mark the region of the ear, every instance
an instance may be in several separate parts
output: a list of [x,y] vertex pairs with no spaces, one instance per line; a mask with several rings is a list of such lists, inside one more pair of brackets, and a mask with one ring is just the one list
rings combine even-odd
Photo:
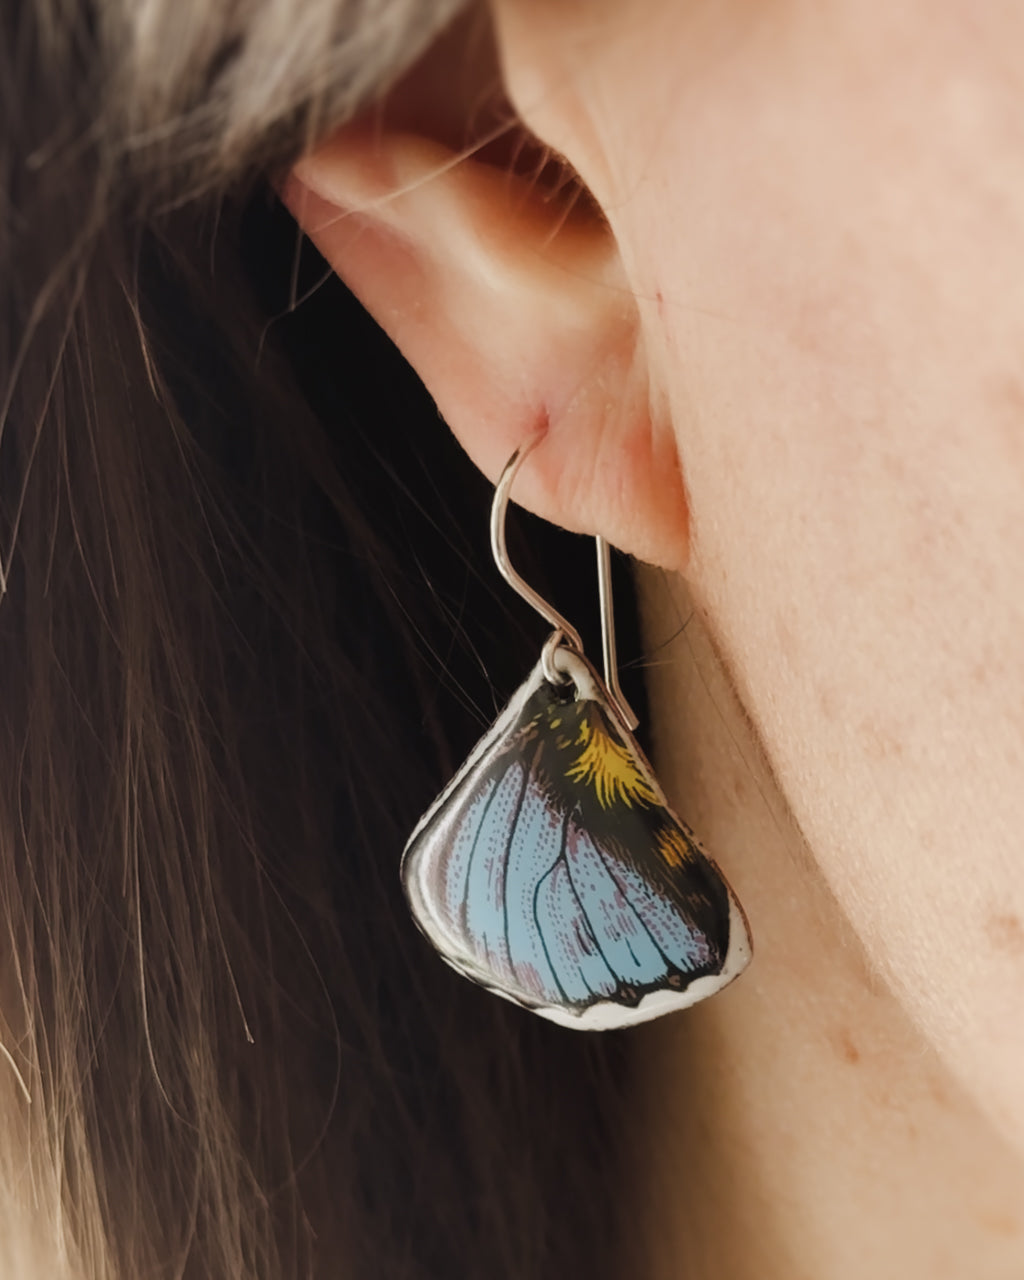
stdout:
[[629,290],[609,226],[589,199],[553,199],[549,185],[486,162],[481,151],[468,156],[378,119],[372,124],[347,126],[297,165],[282,194],[299,223],[416,369],[470,456],[492,480],[524,440],[541,430],[548,434],[524,468],[513,498],[543,517],[580,532],[602,534],[621,549],[667,567],[679,568],[687,555],[687,510],[673,432],[667,419],[652,412],[651,380],[636,300]]

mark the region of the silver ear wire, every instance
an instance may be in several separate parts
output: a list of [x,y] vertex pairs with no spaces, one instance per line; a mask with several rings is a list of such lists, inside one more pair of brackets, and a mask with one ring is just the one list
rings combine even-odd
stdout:
[[617,652],[615,630],[610,546],[605,538],[598,534],[596,541],[598,564],[598,583],[602,630],[602,639],[605,682],[613,701],[630,731],[634,731],[638,725],[638,718],[626,700],[619,684]]
[[[506,516],[512,486],[523,463],[544,436],[540,432],[518,448],[505,467],[496,486],[491,513],[490,529],[492,551],[497,568],[507,583],[553,627],[554,634],[543,650],[545,676],[554,683],[565,683],[565,678],[553,665],[553,650],[563,644],[583,656],[583,645],[579,633],[561,614],[522,578],[512,565],[508,556],[505,532]],[[611,573],[610,547],[603,537],[597,535],[598,582],[601,617],[605,681],[610,699],[629,730],[635,730],[639,722],[623,695],[618,680]]]
[[574,627],[549,603],[527,584],[511,564],[507,550],[505,530],[507,508],[513,483],[524,461],[543,437],[538,433],[517,450],[506,465],[497,483],[492,504],[490,527],[492,552],[499,571],[510,586],[539,613],[558,632],[562,632],[563,641],[582,655],[583,651],[582,640]]

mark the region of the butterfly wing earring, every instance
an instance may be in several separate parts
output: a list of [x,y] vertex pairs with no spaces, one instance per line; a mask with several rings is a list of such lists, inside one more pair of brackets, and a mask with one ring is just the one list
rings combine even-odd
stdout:
[[608,545],[597,538],[605,665],[604,680],[585,658],[579,634],[511,566],[505,544],[505,515],[514,478],[539,436],[514,454],[497,485],[491,519],[492,550],[502,575],[554,628],[536,667],[413,832],[403,856],[401,878],[418,926],[452,967],[497,994],[567,1027],[600,1030],[632,1025],[690,1005],[720,990],[744,969],[752,953],[745,914],[720,872],[669,804],[632,734],[638,723],[618,687]]

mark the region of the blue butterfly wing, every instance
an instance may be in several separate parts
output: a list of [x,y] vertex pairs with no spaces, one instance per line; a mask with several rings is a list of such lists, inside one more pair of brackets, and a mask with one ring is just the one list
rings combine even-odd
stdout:
[[554,810],[533,778],[525,793],[515,832],[510,842],[506,873],[505,899],[507,916],[507,938],[517,980],[525,991],[536,1000],[548,1003],[565,999],[565,989],[556,971],[547,937],[546,920],[543,924],[536,907],[543,881],[559,860],[564,839],[565,817]]
[[501,774],[480,779],[437,849],[438,915],[449,945],[472,966],[474,977],[506,985],[525,1002],[583,1005],[623,992],[659,986],[675,971],[699,968],[708,958],[708,940],[680,914],[678,908],[613,851],[580,826],[573,814],[552,802],[550,792],[517,755],[510,755]]
[[567,828],[564,856],[568,876],[586,915],[598,945],[609,967],[625,987],[654,985],[667,974],[667,963],[640,914],[636,911],[613,878],[593,838],[570,818]]
[[642,922],[651,939],[669,966],[683,973],[691,972],[705,967],[712,958],[708,936],[680,912],[678,905],[612,851],[607,849],[603,855],[609,876]]
[[588,1005],[598,998],[608,998],[614,994],[618,985],[614,974],[606,960],[572,880],[565,858],[560,856],[538,882],[534,898],[534,919],[564,1002],[571,1005]]
[[[565,765],[583,741],[555,728],[574,715],[577,727],[606,714],[599,703],[576,700],[564,715],[565,694],[536,672],[415,832],[403,860],[403,879],[416,918],[443,955],[458,970],[515,1001],[571,1024],[596,1005],[637,1006],[646,994],[670,989],[679,997],[693,978],[726,973],[730,918],[743,920],[719,874],[652,790],[643,804],[620,804],[580,778],[580,765]],[[672,824],[687,858],[671,868],[658,847],[666,823]],[[601,721],[605,741],[624,742],[613,723]],[[620,1025],[629,1019],[626,1013],[587,1025]],[[638,767],[646,765],[633,745]]]
[[506,887],[508,856],[518,825],[528,774],[518,761],[512,760],[502,776],[496,780],[476,827],[470,852],[462,910],[461,930],[463,938],[481,960],[506,980],[513,976],[507,936]]
[[432,896],[435,923],[455,945],[463,929],[467,894],[468,873],[479,831],[486,818],[490,801],[498,785],[498,779],[488,778],[469,796],[465,805],[447,816],[447,821],[440,824],[425,852],[432,857],[431,878],[436,891]]
[[618,984],[595,939],[593,928],[570,877],[565,855],[568,818],[551,807],[537,783],[518,759],[512,758],[502,776],[489,779],[476,791],[459,823],[443,862],[445,915],[450,938],[465,955],[502,982],[518,988],[524,997],[538,1001],[584,1002],[614,992]]

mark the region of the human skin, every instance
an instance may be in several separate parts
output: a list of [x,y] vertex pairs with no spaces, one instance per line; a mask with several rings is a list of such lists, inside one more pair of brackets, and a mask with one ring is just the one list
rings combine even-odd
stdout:
[[[641,54],[637,7],[603,25],[600,51],[537,31],[545,10],[508,9],[508,42],[568,51],[538,84],[518,91],[545,103],[539,118],[596,192],[621,248],[684,467],[693,533],[686,573],[713,625],[787,799],[823,873],[871,957],[941,1053],[1024,1150],[1024,482],[1024,293],[1011,284],[1024,246],[1024,55],[1024,16],[1017,6],[911,5],[888,10],[834,2],[828,5],[651,5]],[[600,161],[578,162],[582,139],[600,130]]]
[[[893,1220],[877,1244],[895,1276],[1012,1276],[1024,1271],[1024,783],[1024,288],[1024,9],[956,0],[879,5],[640,0],[496,0],[493,11],[505,87],[523,122],[581,177],[596,204],[562,216],[477,158],[460,161],[410,127],[408,110],[341,134],[300,165],[287,197],[320,245],[410,357],[469,450],[492,476],[526,434],[544,424],[550,435],[523,476],[521,500],[568,526],[598,533],[687,580],[709,681],[723,691],[681,727],[674,711],[686,703],[687,663],[657,669],[655,729],[672,788],[691,792],[708,839],[750,910],[758,955],[751,973],[709,1008],[650,1032],[650,1093],[663,1110],[647,1118],[652,1167],[678,1173],[693,1124],[671,1090],[695,1042],[750,1078],[770,1058],[756,1115],[719,1081],[692,1084],[715,1121],[701,1136],[713,1151],[732,1132],[751,1163],[782,1169],[828,1249],[802,1262],[793,1215],[737,1212],[763,1250],[719,1274],[846,1276],[839,1242],[865,1221]],[[725,726],[741,749],[731,765],[709,748],[714,768],[688,742]],[[648,584],[649,613],[656,630],[679,587]],[[871,1203],[872,1151],[888,1170],[880,1203]],[[677,1251],[663,1249],[657,1274],[684,1275]],[[917,1131],[894,1138],[894,1113]],[[678,1240],[695,1225],[681,1212]]]

